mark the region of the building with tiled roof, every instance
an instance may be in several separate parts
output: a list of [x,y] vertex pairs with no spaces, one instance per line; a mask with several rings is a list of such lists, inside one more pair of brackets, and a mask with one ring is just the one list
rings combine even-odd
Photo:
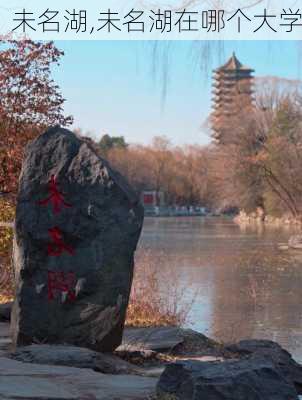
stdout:
[[214,70],[213,83],[213,111],[211,117],[212,137],[215,142],[222,144],[227,142],[229,130],[233,128],[232,121],[240,112],[244,112],[243,110],[253,105],[253,69],[242,64],[233,52],[232,57],[222,66]]

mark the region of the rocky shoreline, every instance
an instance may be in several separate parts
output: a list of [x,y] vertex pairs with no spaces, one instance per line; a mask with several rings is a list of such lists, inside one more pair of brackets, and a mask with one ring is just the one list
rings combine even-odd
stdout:
[[254,225],[261,225],[279,228],[279,227],[286,228],[302,228],[302,223],[301,218],[294,218],[290,216],[286,215],[282,217],[275,217],[268,215],[264,215],[261,211],[256,211],[251,213],[247,213],[243,211],[239,211],[241,212],[233,219],[237,224],[241,226],[249,225],[253,226]]
[[276,343],[265,340],[247,340],[231,345],[224,345],[208,338],[202,334],[191,330],[174,327],[142,328],[125,328],[122,345],[114,352],[105,354],[88,349],[69,345],[53,345],[38,343],[28,346],[20,347],[13,351],[9,331],[10,304],[0,305],[0,398],[4,400],[30,400],[55,400],[164,399],[180,399],[239,400],[243,399],[258,400],[295,400],[302,391],[302,366],[295,362],[289,353]]

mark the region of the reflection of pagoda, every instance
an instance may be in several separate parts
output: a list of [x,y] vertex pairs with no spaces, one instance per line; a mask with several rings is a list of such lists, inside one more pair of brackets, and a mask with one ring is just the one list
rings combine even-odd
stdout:
[[237,116],[245,107],[251,107],[253,102],[253,78],[252,74],[254,70],[241,64],[235,55],[234,52],[232,56],[228,61],[228,62],[219,68],[214,70],[213,83],[214,88],[213,93],[214,109],[211,116],[212,130],[212,138],[218,143],[225,143],[227,140],[228,132],[231,128],[232,118]]

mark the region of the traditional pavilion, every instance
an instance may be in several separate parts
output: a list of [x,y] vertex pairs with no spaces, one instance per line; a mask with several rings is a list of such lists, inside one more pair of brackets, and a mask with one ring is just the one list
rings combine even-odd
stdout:
[[212,99],[214,103],[211,117],[212,133],[212,139],[217,143],[222,144],[227,142],[228,133],[232,126],[232,120],[241,112],[247,112],[247,108],[253,105],[253,75],[254,70],[240,63],[234,52],[232,57],[222,66],[214,71],[213,82],[214,91],[213,92],[214,96]]

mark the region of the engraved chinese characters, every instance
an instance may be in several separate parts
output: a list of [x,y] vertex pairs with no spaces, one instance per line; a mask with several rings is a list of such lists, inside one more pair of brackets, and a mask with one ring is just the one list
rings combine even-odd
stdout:
[[48,300],[54,300],[56,293],[62,294],[63,300],[64,302],[67,297],[70,301],[74,301],[76,297],[74,287],[75,289],[75,274],[72,272],[65,273],[63,272],[48,271]]
[[14,264],[16,283],[16,297],[13,310],[12,321],[13,340],[16,345],[27,344],[35,342],[52,343],[68,343],[91,348],[102,351],[111,351],[120,345],[133,275],[133,259],[143,220],[143,210],[135,194],[121,175],[111,169],[107,162],[99,157],[93,143],[59,127],[55,127],[47,131],[35,140],[27,147],[21,174],[16,213],[14,249]]
[[49,197],[45,199],[38,202],[38,204],[42,205],[46,205],[51,202],[53,208],[53,212],[56,214],[60,213],[61,209],[64,207],[71,207],[71,205],[64,200],[63,194],[59,191],[56,179],[54,175],[52,175],[49,184]]
[[[76,282],[75,275],[73,271],[65,273],[61,271],[48,271],[47,277],[48,281],[47,285],[48,291],[48,300],[53,300],[59,296],[54,296],[58,291],[61,296],[63,303],[67,300],[74,301],[76,297],[75,294],[74,289]],[[47,252],[49,256],[60,256],[65,251],[71,255],[75,254],[74,248],[64,242],[63,234],[59,227],[56,226],[47,230],[51,239],[47,247]],[[63,194],[58,190],[58,184],[54,175],[52,175],[49,184],[49,197],[38,202],[39,205],[47,206],[50,202],[54,214],[59,214],[65,206],[69,208],[72,206],[65,201]]]

